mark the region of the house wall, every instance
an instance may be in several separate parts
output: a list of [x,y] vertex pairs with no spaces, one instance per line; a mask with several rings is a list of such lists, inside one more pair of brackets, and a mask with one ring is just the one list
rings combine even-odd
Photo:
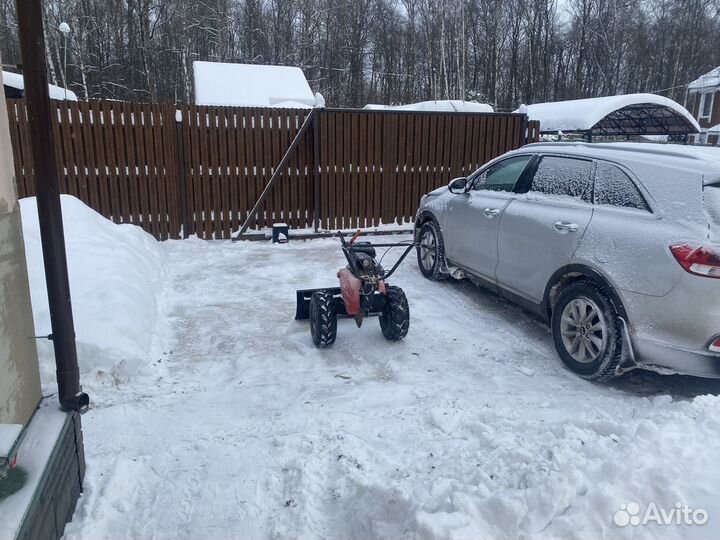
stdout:
[[16,194],[13,159],[5,98],[3,94],[0,98],[0,423],[15,423],[26,424],[41,399],[39,370],[36,344],[29,336],[34,336],[34,329],[19,206]]
[[63,535],[66,524],[71,520],[83,485],[85,470],[84,448],[80,416],[76,413],[67,413],[66,422],[41,479],[26,513],[15,540],[59,540]]
[[718,124],[720,124],[720,89],[716,89],[714,93],[713,106],[710,119],[700,119],[700,105],[701,97],[704,92],[699,91],[691,92],[688,96],[688,108],[693,116],[698,122],[702,128],[708,128]]

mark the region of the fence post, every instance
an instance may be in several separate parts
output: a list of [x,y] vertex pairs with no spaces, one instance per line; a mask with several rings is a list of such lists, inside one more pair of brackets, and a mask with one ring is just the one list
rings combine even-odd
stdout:
[[187,206],[187,190],[186,169],[185,148],[182,109],[179,121],[176,115],[176,139],[178,147],[178,170],[179,174],[180,218],[180,222],[182,230],[182,238],[185,239],[189,237],[189,224]]
[[320,169],[321,165],[320,158],[320,116],[324,111],[318,110],[313,120],[314,124],[313,141],[314,158],[313,161],[313,179],[314,201],[314,228],[315,232],[319,232],[319,226],[321,217],[320,210]]

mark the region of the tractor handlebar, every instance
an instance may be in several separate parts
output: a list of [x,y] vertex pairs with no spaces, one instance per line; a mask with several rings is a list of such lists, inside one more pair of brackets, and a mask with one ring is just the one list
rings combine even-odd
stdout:
[[346,241],[344,235],[341,231],[337,231],[336,236],[339,237],[343,246],[350,245],[354,244],[357,239],[360,235],[362,230],[358,229],[357,229],[351,238],[349,242]]

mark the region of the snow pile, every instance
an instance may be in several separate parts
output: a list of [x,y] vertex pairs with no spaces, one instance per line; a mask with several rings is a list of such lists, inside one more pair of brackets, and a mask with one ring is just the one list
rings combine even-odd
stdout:
[[[112,383],[124,382],[149,360],[158,324],[162,289],[166,269],[160,243],[137,226],[113,224],[72,196],[62,195],[63,216],[78,354],[83,384],[110,379]],[[36,335],[48,335],[51,331],[36,202],[34,197],[20,200]],[[38,349],[40,354],[42,382],[53,386],[56,380],[52,344],[46,340],[38,340]]]
[[[23,75],[6,71],[2,71],[2,77],[3,85],[19,90],[24,91],[24,80]],[[49,84],[49,90],[50,98],[58,100],[78,101],[77,95],[72,91],[55,85]]]
[[477,113],[490,113],[494,112],[492,106],[488,104],[473,101],[451,100],[438,100],[434,101],[427,101],[403,105],[391,105],[369,104],[363,108],[370,110],[394,110],[407,111],[430,112],[454,112]]
[[317,101],[300,67],[194,61],[193,65],[195,92],[195,104],[200,105],[296,108],[313,108]]

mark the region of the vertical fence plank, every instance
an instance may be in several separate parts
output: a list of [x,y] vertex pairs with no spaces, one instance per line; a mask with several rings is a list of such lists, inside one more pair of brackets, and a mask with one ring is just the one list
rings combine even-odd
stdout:
[[148,186],[149,227],[145,229],[151,232],[157,238],[164,238],[161,229],[161,221],[165,223],[165,218],[161,217],[160,204],[161,193],[159,192],[160,184],[157,167],[157,159],[155,147],[155,123],[160,120],[156,116],[157,112],[154,105],[148,104],[143,106],[143,113],[144,125],[143,134],[145,150],[147,175],[146,179]]
[[[230,186],[229,165],[227,147],[227,137],[228,131],[227,122],[226,107],[220,107],[217,109],[218,119],[218,156],[217,156],[219,187],[219,200],[222,238],[227,239],[231,238],[231,226],[230,211],[231,207],[230,196]],[[215,207],[217,213],[217,204]]]
[[343,225],[340,219],[342,212],[342,206],[340,196],[342,192],[342,169],[341,160],[342,154],[341,150],[342,132],[342,113],[332,113],[328,126],[329,132],[327,142],[328,154],[329,180],[332,214],[332,222],[330,227],[335,228],[341,228]]
[[106,130],[104,129],[103,118],[100,108],[99,102],[94,101],[89,104],[90,114],[92,118],[92,136],[95,146],[95,154],[96,160],[93,166],[97,171],[97,181],[99,189],[100,205],[102,209],[102,214],[111,220],[113,215],[111,195],[109,188],[107,165],[107,159],[105,147],[105,138]]

